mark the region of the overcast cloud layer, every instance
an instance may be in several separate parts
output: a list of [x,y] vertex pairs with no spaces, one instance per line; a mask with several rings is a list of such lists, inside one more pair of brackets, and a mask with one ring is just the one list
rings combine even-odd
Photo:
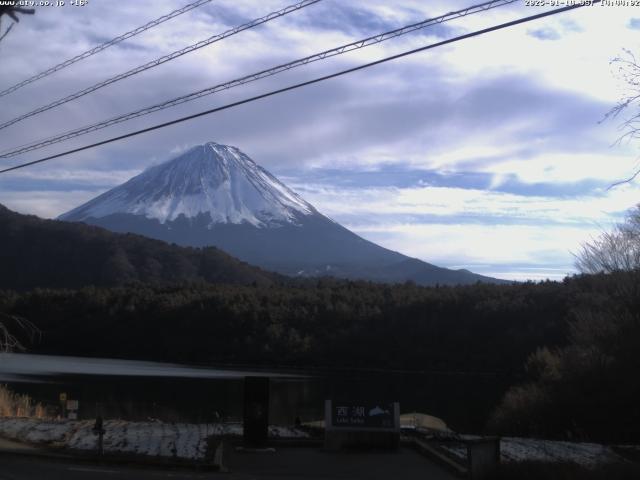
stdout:
[[[53,218],[153,165],[171,158],[190,146],[208,141],[235,145],[286,182],[321,211],[361,235],[384,246],[442,266],[469,269],[479,273],[514,279],[558,279],[573,272],[573,254],[583,242],[619,220],[640,198],[637,182],[608,190],[610,183],[630,176],[638,166],[638,144],[613,145],[620,134],[617,121],[600,122],[624,91],[608,63],[625,48],[640,54],[640,7],[596,7],[584,8],[460,42],[182,124],[0,176],[0,203],[21,212]],[[313,6],[245,32],[0,131],[0,150],[63,132],[345,43],[474,4],[466,1],[372,0],[325,0]],[[129,69],[287,5],[281,0],[216,0],[0,99],[2,122]],[[24,17],[0,44],[0,90],[72,56],[179,7],[188,1],[146,0],[127,2],[91,0],[86,7],[40,7],[34,17]],[[49,148],[0,162],[4,165],[16,164],[302,81],[543,10],[518,3],[457,20],[144,117]]]

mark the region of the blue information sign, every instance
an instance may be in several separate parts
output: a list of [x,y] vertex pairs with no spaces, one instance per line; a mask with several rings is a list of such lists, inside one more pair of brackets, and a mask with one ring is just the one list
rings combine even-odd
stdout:
[[332,426],[338,428],[343,427],[358,428],[395,429],[395,417],[394,402],[351,402],[333,401],[331,408],[331,414]]

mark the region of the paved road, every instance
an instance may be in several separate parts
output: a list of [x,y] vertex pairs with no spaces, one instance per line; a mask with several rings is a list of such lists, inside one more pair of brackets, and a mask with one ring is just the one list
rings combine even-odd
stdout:
[[151,480],[170,479],[174,480],[189,479],[238,480],[328,480],[340,479],[359,480],[387,480],[391,479],[414,480],[453,480],[457,478],[411,450],[403,449],[397,453],[350,453],[336,454],[310,448],[280,448],[274,453],[239,453],[232,450],[226,453],[225,465],[231,469],[231,473],[202,472],[173,469],[130,467],[109,464],[99,465],[61,460],[53,460],[21,455],[0,454],[0,480]]
[[330,453],[314,448],[278,448],[275,453],[249,453],[225,452],[225,465],[231,469],[238,480],[278,480],[282,479],[293,480],[332,480],[336,479],[353,480],[458,480],[456,477],[416,452],[405,448],[396,453]]
[[87,463],[77,463],[58,460],[52,460],[20,455],[0,454],[0,480],[123,480],[153,480],[170,479],[175,480],[214,479],[219,480],[230,477],[220,473],[203,473],[180,470],[165,470],[144,468],[126,467],[115,465],[94,465]]

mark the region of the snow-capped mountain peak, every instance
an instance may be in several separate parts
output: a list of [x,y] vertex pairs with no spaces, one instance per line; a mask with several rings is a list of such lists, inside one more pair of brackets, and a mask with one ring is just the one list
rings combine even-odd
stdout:
[[[322,214],[237,148],[211,142],[194,147],[173,159],[149,169],[58,218],[65,220],[99,226],[115,232],[137,234],[180,245],[192,247],[216,247],[248,263],[287,275],[302,276],[330,276],[389,282],[403,282],[409,279],[424,285],[438,284],[474,283],[478,281],[496,281],[475,274],[444,269],[381,247],[355,234]],[[162,268],[172,269],[171,261]]]
[[61,216],[63,220],[84,220],[90,218],[100,218],[117,213],[139,215],[164,223],[175,220],[179,217],[194,218],[203,214],[210,216],[212,224],[223,223],[237,224],[246,223],[259,227],[290,223],[296,224],[299,216],[317,213],[313,207],[236,147],[210,142],[192,148],[178,157],[148,169],[125,183],[101,195],[87,203]]

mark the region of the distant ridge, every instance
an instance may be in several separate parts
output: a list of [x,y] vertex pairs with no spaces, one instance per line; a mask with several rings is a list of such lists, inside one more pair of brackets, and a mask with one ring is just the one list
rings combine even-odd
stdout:
[[51,220],[44,220],[34,216],[18,214],[0,204],[0,289],[25,290],[39,287],[62,288],[76,288],[90,285],[101,286],[115,286],[138,282],[162,284],[171,284],[187,282],[202,282],[238,284],[269,284],[280,281],[281,277],[246,264],[213,247],[204,249],[185,248],[137,235],[114,233],[98,227]]

